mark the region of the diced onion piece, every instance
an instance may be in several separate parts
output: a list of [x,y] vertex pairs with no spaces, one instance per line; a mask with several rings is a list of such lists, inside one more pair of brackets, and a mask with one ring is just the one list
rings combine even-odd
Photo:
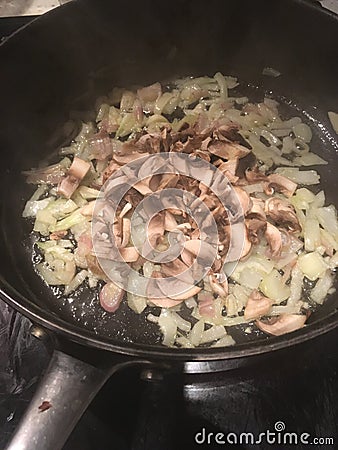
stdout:
[[174,343],[176,338],[177,332],[177,326],[171,314],[168,310],[162,309],[161,313],[158,320],[158,323],[160,327],[161,331],[163,335],[163,339],[162,343],[167,346],[172,346]]
[[271,67],[265,67],[262,72],[263,75],[268,76],[275,78],[280,76],[281,74],[281,72]]
[[224,326],[220,325],[216,325],[203,332],[202,337],[200,343],[202,344],[211,342],[224,337],[227,334]]
[[262,276],[264,276],[268,273],[272,271],[274,265],[273,262],[264,257],[254,256],[254,255],[249,257],[246,261],[240,261],[231,275],[231,278],[235,281],[240,283],[240,277],[242,272],[247,270],[252,269]]
[[70,283],[66,285],[65,289],[64,294],[67,295],[78,288],[85,280],[86,279],[88,275],[88,271],[86,270],[80,270],[82,271],[78,272]]
[[324,165],[328,164],[328,162],[316,154],[310,152],[295,158],[293,162],[293,165],[298,166],[309,166],[320,165]]
[[45,209],[37,211],[33,230],[43,235],[48,235],[50,231],[54,231],[53,228],[56,224],[57,221],[55,217],[45,208]]
[[108,312],[114,313],[118,309],[123,298],[124,292],[119,286],[112,282],[108,282],[108,283],[104,285],[99,295],[100,303],[103,309],[104,309]]
[[315,252],[310,252],[312,253],[303,254],[299,256],[298,261],[299,266],[303,273],[309,280],[314,281],[323,275],[328,267],[323,258],[319,253]]
[[242,285],[251,289],[257,289],[263,277],[262,274],[261,274],[254,269],[252,268],[248,268],[247,270],[243,270],[240,274],[239,279],[239,283]]
[[190,333],[189,334],[189,339],[191,343],[195,346],[198,346],[201,342],[204,331],[204,322],[203,320],[199,320],[193,327]]
[[328,112],[328,116],[332,125],[333,128],[338,135],[338,113],[332,112]]
[[302,293],[302,291],[304,275],[298,264],[296,264],[292,270],[291,274],[290,291],[290,295],[288,301],[288,305],[294,305],[300,300]]
[[320,177],[318,173],[314,170],[299,170],[299,168],[279,167],[281,168],[277,168],[275,172],[288,178],[298,184],[305,185],[312,185],[320,183]]
[[316,284],[316,285],[312,290],[310,294],[310,298],[314,301],[319,304],[322,304],[329,291],[333,284],[333,277],[330,271],[331,270],[327,270],[324,275],[320,278]]
[[321,243],[321,236],[319,224],[318,220],[309,218],[305,222],[304,231],[303,229],[304,234],[304,238],[305,250],[311,252],[315,250]]
[[128,291],[127,296],[127,303],[130,308],[137,314],[141,314],[143,311],[147,306],[147,301],[146,297],[139,296],[134,294]]
[[225,347],[232,346],[236,344],[235,340],[230,335],[226,335],[211,345],[213,347]]
[[41,210],[45,209],[52,200],[51,198],[45,198],[47,199],[32,201],[28,201],[25,206],[24,210],[22,214],[22,217],[26,218],[31,217],[36,217],[37,212]]
[[335,207],[332,205],[326,207],[318,208],[316,212],[317,217],[321,226],[330,233],[333,237],[338,237],[338,226],[337,213]]
[[285,300],[289,297],[290,293],[290,287],[285,284],[282,280],[281,274],[274,268],[269,274],[264,277],[260,285],[261,290],[266,297],[271,298],[275,302],[279,303]]
[[292,130],[296,137],[302,139],[304,142],[308,143],[311,141],[312,137],[312,133],[311,128],[307,125],[303,123],[299,124],[298,124],[293,127]]
[[172,313],[171,311],[172,317],[176,324],[179,329],[185,332],[190,332],[191,328],[191,323],[188,321],[184,319],[178,314],[176,312],[172,311]]

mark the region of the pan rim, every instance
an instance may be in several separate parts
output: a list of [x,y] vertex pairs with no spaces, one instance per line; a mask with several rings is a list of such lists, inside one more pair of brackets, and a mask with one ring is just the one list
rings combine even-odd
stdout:
[[[1,279],[0,284],[0,297],[3,301],[36,324],[52,332],[78,344],[93,348],[131,357],[139,357],[154,360],[173,360],[185,362],[194,361],[225,361],[250,356],[255,356],[273,352],[305,342],[324,334],[338,327],[338,309],[333,310],[329,315],[298,330],[281,336],[266,337],[266,339],[238,344],[230,347],[212,348],[201,348],[187,349],[164,347],[159,344],[147,345],[135,342],[115,343],[112,338],[95,337],[85,330],[78,331],[76,327],[59,317],[51,319],[47,317],[38,305],[33,305],[33,309],[23,304],[29,301],[9,285],[4,289],[4,283]],[[11,294],[7,292],[9,287]]]

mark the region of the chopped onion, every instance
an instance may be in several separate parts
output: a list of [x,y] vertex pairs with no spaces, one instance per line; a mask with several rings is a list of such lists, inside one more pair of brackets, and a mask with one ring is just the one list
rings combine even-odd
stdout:
[[310,298],[314,301],[319,304],[322,304],[329,291],[333,284],[333,277],[330,271],[328,269],[322,277],[323,278],[320,278],[316,284],[316,285],[312,290],[310,294]]
[[338,134],[338,113],[332,112],[328,112],[328,116],[332,125],[333,128],[336,133]]
[[281,168],[277,168],[275,172],[286,177],[290,179],[298,184],[307,185],[312,185],[320,183],[320,177],[318,173],[314,170],[309,170],[307,171],[303,170],[299,170],[299,168],[279,167]]
[[276,269],[273,269],[269,274],[264,277],[260,285],[261,290],[265,296],[271,299],[276,303],[280,303],[288,298],[290,294],[290,287],[285,284],[282,280],[282,277]]
[[328,267],[323,258],[320,254],[316,252],[311,252],[313,253],[308,253],[300,255],[298,261],[299,266],[303,273],[309,280],[314,281],[321,277],[327,269]]

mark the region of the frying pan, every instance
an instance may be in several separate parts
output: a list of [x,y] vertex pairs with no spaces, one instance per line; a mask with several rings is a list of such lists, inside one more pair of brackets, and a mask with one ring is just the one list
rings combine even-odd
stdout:
[[[329,331],[338,325],[338,296],[334,295],[310,318],[308,326],[291,334],[271,338],[255,333],[250,337],[241,337],[240,329],[230,331],[239,344],[228,348],[171,349],[161,346],[160,337],[156,328],[123,306],[114,315],[103,314],[95,293],[84,289],[69,301],[43,284],[34,271],[31,260],[32,241],[29,232],[31,225],[21,218],[23,207],[31,192],[20,172],[36,165],[70,140],[76,131],[78,120],[89,120],[97,98],[116,86],[143,85],[180,76],[213,74],[217,71],[240,77],[240,91],[254,101],[260,100],[267,91],[281,102],[283,115],[299,115],[312,126],[314,133],[313,148],[330,163],[319,171],[329,202],[337,203],[338,180],[337,139],[327,117],[327,111],[338,111],[338,17],[305,0],[245,1],[222,0],[196,1],[183,0],[168,4],[151,0],[135,3],[84,0],[70,3],[47,14],[16,33],[0,47],[0,140],[2,161],[1,168],[1,298],[35,322],[34,334],[42,338],[47,336],[54,349],[50,365],[8,449],[57,449],[61,447],[92,398],[113,372],[135,363],[190,372],[200,372],[235,367],[254,357],[266,357],[274,351],[295,345]],[[264,67],[273,67],[282,74],[276,79],[262,75]],[[44,401],[50,402],[51,408],[43,412],[37,408]]]

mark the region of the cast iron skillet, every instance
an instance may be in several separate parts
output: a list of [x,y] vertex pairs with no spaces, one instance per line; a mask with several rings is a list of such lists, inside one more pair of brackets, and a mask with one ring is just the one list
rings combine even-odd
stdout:
[[[84,0],[69,4],[46,15],[14,35],[0,47],[0,140],[2,160],[1,169],[1,297],[40,326],[39,333],[48,330],[55,336],[86,346],[90,355],[90,348],[110,351],[105,356],[105,368],[85,361],[56,350],[44,379],[9,449],[56,449],[61,447],[77,421],[97,391],[113,372],[131,363],[177,365],[183,370],[192,371],[218,370],[233,361],[243,361],[245,357],[264,354],[299,343],[326,332],[338,325],[338,295],[332,296],[320,310],[313,314],[308,327],[288,335],[269,339],[258,334],[250,340],[239,337],[238,329],[232,332],[239,343],[234,348],[181,350],[162,347],[156,328],[124,307],[114,315],[104,315],[94,294],[84,290],[71,303],[54,295],[35,274],[31,263],[29,227],[21,218],[22,209],[31,192],[21,174],[22,170],[35,166],[68,140],[79,118],[87,119],[94,108],[95,100],[114,86],[143,85],[177,76],[212,74],[217,71],[238,76],[242,83],[240,90],[254,100],[262,99],[265,92],[270,92],[283,103],[284,113],[301,115],[313,127],[315,149],[330,162],[320,171],[329,202],[337,203],[337,143],[336,136],[327,120],[327,110],[338,111],[338,47],[338,17],[305,0],[245,1],[218,0],[196,1],[183,0],[169,4],[146,0],[131,5],[126,2],[92,2]],[[277,79],[262,76],[263,67],[273,67],[282,73]],[[38,407],[44,399],[54,406],[44,413],[38,412]]]

